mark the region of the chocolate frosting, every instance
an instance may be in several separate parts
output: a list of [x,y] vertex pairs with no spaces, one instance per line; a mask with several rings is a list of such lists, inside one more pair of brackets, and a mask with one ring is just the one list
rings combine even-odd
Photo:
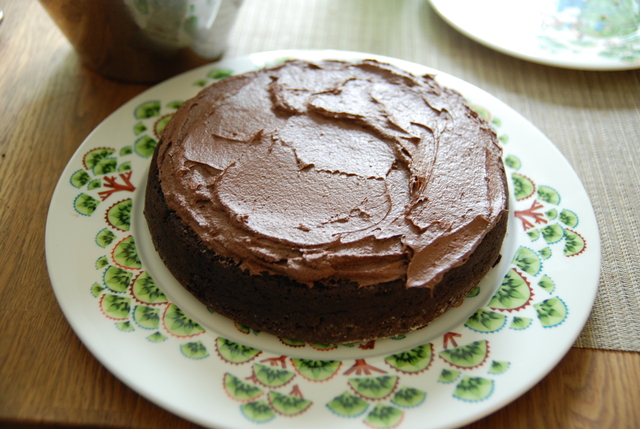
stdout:
[[449,269],[462,265],[507,208],[506,183],[499,144],[491,127],[468,106],[461,95],[436,83],[432,75],[416,77],[387,64],[369,60],[356,64],[329,61],[316,64],[298,61],[225,79],[203,90],[198,96],[184,103],[165,128],[157,154],[159,177],[168,207],[215,252],[236,261],[252,274],[268,273],[284,275],[311,286],[314,282],[353,281],[362,286],[401,279],[409,287],[434,287]]

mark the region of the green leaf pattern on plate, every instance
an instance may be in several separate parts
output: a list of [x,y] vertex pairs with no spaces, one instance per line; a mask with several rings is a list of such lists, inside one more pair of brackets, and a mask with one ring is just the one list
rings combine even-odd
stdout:
[[455,370],[444,368],[441,372],[438,378],[439,383],[444,383],[446,384],[455,382],[458,378],[460,376],[461,372],[460,370]]
[[133,274],[129,271],[115,266],[110,266],[105,270],[103,279],[104,283],[111,291],[118,292],[125,292],[130,284],[131,280]]
[[422,404],[426,399],[427,394],[422,390],[414,388],[405,387],[400,389],[396,392],[391,400],[393,404],[403,408],[413,408],[418,406]]
[[475,368],[483,364],[487,358],[489,353],[489,346],[487,340],[481,340],[479,341],[475,341],[469,344],[451,349],[444,350],[439,353],[440,357],[453,366],[459,369]]
[[164,325],[168,332],[178,337],[191,337],[203,333],[204,329],[198,324],[182,312],[178,307],[173,304],[170,304],[165,311],[163,318]]
[[253,368],[254,376],[259,383],[267,387],[276,388],[286,385],[297,375],[293,372],[285,369],[273,368],[269,366],[258,363],[254,363]]
[[133,314],[133,318],[137,325],[145,329],[158,329],[160,322],[161,315],[158,308],[143,305],[139,305],[135,307]]
[[507,316],[491,310],[481,308],[474,313],[463,325],[477,332],[492,333],[499,331],[504,327],[507,321]]
[[395,407],[386,405],[378,404],[367,416],[365,419],[365,423],[370,427],[383,429],[394,428],[398,426],[403,418],[404,412]]
[[224,338],[218,337],[216,340],[216,348],[221,359],[232,364],[243,364],[251,361],[262,352],[261,351],[252,347],[246,346]]
[[132,199],[128,198],[113,205],[107,210],[106,218],[109,225],[113,228],[118,229],[124,231],[129,231],[131,220]]
[[128,236],[117,244],[114,249],[112,255],[114,261],[121,267],[127,269],[140,269],[142,266],[137,250],[133,236]]
[[357,417],[365,413],[369,407],[369,402],[347,391],[327,402],[327,406],[333,413],[342,417]]
[[527,281],[515,268],[511,268],[505,276],[502,283],[490,301],[488,306],[493,309],[512,311],[526,306],[532,298],[532,291]]
[[454,392],[454,396],[464,401],[473,402],[478,402],[487,399],[493,392],[494,386],[494,382],[493,380],[480,377],[465,376],[456,387]]
[[134,298],[139,301],[146,304],[163,304],[168,302],[167,298],[161,290],[156,286],[155,282],[149,274],[145,271],[142,271],[135,279],[133,283],[131,292]]
[[191,359],[203,359],[209,356],[208,352],[202,341],[196,341],[192,342],[185,343],[180,346],[181,351],[183,355]]
[[266,401],[262,400],[246,403],[240,407],[242,414],[249,420],[256,423],[265,423],[271,420],[275,417],[275,413]]
[[492,361],[491,364],[490,369],[487,371],[491,374],[501,374],[507,371],[510,365],[510,363],[509,362],[501,361]]
[[225,390],[229,396],[238,401],[245,402],[249,402],[254,400],[264,394],[264,390],[252,384],[244,382],[239,378],[227,372],[224,376],[224,382],[223,382]]
[[278,414],[291,417],[298,415],[304,412],[312,405],[312,401],[305,399],[294,394],[286,395],[272,390],[268,395],[269,404]]
[[398,376],[383,375],[383,376],[359,378],[351,378],[348,383],[349,385],[357,395],[365,399],[372,400],[378,400],[387,397],[392,394],[397,386],[398,380]]
[[291,361],[298,373],[308,380],[318,382],[326,381],[336,375],[341,365],[341,361],[333,360],[314,360],[308,359],[292,358]]
[[531,325],[532,319],[527,317],[524,317],[516,316],[512,319],[510,327],[512,329],[518,330],[522,330],[527,328]]
[[385,358],[385,362],[400,372],[416,374],[426,370],[430,365],[433,359],[432,344],[425,344],[403,352]]

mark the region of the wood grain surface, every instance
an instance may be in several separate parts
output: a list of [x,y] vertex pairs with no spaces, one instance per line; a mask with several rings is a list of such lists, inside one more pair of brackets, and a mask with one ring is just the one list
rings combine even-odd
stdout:
[[[90,132],[113,111],[148,87],[108,81],[82,67],[70,46],[35,0],[0,1],[6,19],[0,26],[0,386],[0,428],[85,427],[102,428],[191,428],[196,426],[169,413],[136,394],[107,371],[87,350],[74,334],[58,306],[48,277],[44,251],[44,232],[49,202],[56,183],[70,157]],[[552,372],[530,391],[503,409],[470,426],[474,428],[640,428],[640,354],[574,348]]]

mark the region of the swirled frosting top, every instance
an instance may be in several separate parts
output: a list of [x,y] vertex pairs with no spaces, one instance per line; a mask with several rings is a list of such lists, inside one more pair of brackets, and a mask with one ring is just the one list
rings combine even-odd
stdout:
[[500,148],[492,128],[467,105],[461,95],[436,83],[431,75],[416,77],[388,64],[369,60],[355,64],[331,61],[318,63],[295,61],[225,79],[209,87],[180,107],[165,129],[157,152],[160,182],[169,208],[208,246],[221,255],[232,258],[253,274],[264,272],[281,274],[311,286],[315,281],[352,280],[363,286],[401,279],[409,287],[434,287],[448,270],[463,263],[500,218],[508,203]]

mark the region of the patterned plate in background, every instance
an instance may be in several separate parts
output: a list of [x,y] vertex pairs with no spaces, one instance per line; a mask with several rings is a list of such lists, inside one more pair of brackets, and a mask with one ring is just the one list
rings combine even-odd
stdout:
[[595,70],[619,70],[640,68],[640,0],[550,0],[528,1],[496,0],[430,0],[432,6],[440,16],[462,34],[492,49],[522,59],[547,65],[572,69]]

